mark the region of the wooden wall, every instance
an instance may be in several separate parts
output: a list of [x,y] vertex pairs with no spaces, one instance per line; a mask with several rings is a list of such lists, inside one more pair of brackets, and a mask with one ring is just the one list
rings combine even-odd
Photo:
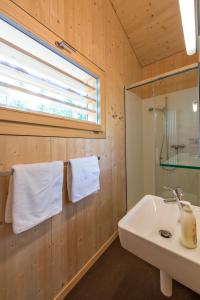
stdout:
[[[117,222],[126,211],[125,172],[124,104],[124,86],[141,79],[141,70],[117,18],[108,0],[14,0],[13,2],[65,40],[99,66],[105,70],[106,74],[107,95],[106,99],[107,105],[107,139],[96,140],[72,138],[0,136],[0,170],[7,170],[15,163],[30,163],[57,160],[61,160],[94,154],[101,156],[100,164],[101,174],[101,190],[98,194],[89,197],[76,204],[67,203],[66,187],[64,190],[64,208],[63,213],[20,235],[13,235],[10,225],[0,224],[0,300],[44,300],[53,299],[59,292],[77,273],[117,229]],[[0,178],[0,219],[3,220],[6,196],[8,185],[8,178]]]
[[134,93],[140,97],[142,99],[146,99],[157,96],[178,91],[185,89],[187,89],[198,86],[198,70],[196,67],[195,69],[184,72],[179,74],[173,75],[175,76],[165,78],[139,87],[130,89],[130,91]]
[[[197,70],[193,70],[188,72],[177,75],[173,77],[166,78],[163,80],[144,85],[140,87],[129,89],[134,93],[138,95],[142,99],[150,98],[151,97],[173,92],[184,89],[190,88],[198,85],[198,74]],[[143,80],[155,77],[183,67],[194,64],[198,62],[198,55],[188,56],[185,51],[176,54],[163,59],[142,68],[142,80]]]
[[190,56],[187,55],[185,51],[182,51],[174,55],[172,55],[156,62],[157,63],[150,64],[142,69],[142,79],[146,79],[152,77],[183,67],[198,62],[198,56],[197,54]]

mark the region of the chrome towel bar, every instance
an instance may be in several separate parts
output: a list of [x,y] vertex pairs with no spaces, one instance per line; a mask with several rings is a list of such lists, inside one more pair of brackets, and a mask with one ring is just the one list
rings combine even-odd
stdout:
[[[4,177],[13,175],[14,170],[12,169],[9,171],[0,171],[0,177]],[[100,156],[98,156],[98,160],[100,160]],[[68,162],[63,163],[66,165]]]

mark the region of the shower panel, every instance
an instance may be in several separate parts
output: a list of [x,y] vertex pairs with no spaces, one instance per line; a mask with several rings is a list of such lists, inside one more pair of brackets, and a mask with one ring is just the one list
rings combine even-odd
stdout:
[[[199,130],[199,110],[193,111],[193,102],[199,100],[198,73],[198,69],[193,69],[182,74],[178,74],[171,78],[166,78],[154,84],[154,99],[155,106],[165,102],[165,109],[162,113],[162,118],[159,118],[157,114],[154,119],[155,135],[155,153],[160,153],[159,160],[155,158],[155,193],[160,196],[165,197],[169,196],[167,192],[163,190],[163,185],[174,186],[181,186],[185,192],[185,196],[186,200],[190,201],[194,204],[199,205],[200,193],[199,189],[200,179],[200,162],[198,154]],[[173,85],[175,81],[178,85]]]
[[143,169],[143,178],[144,194],[153,194],[164,197],[168,196],[166,191],[163,190],[163,186],[167,186],[182,187],[185,193],[185,200],[191,201],[195,205],[200,205],[200,167],[199,144],[199,65],[192,68],[177,73],[169,76],[136,85],[130,89],[137,99],[140,99],[142,104],[142,130],[143,134],[142,139],[143,157],[143,161],[141,165]]

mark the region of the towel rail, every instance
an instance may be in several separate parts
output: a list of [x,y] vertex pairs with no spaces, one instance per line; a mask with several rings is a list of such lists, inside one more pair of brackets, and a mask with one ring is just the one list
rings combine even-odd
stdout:
[[[4,177],[13,175],[14,171],[12,168],[10,171],[4,171],[0,172],[0,177]],[[98,160],[100,160],[100,156],[98,156]],[[65,162],[66,165],[68,162]]]
[[13,174],[14,170],[12,168],[10,171],[0,172],[0,177],[12,176],[11,175]]

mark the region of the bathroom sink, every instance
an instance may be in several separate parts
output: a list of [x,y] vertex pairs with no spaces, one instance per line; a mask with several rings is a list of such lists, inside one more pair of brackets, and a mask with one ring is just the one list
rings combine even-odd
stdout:
[[[200,294],[200,245],[198,245],[196,249],[188,249],[181,245],[180,240],[180,225],[179,221],[180,213],[177,203],[164,203],[162,198],[150,195],[146,195],[119,221],[118,225],[120,241],[123,248],[151,264],[160,269],[161,290],[165,296],[172,296],[172,279],[174,279]],[[199,237],[198,228],[200,231],[200,207],[192,206],[197,222],[197,232]],[[172,234],[171,238],[166,238],[160,235],[159,230],[164,230]]]

